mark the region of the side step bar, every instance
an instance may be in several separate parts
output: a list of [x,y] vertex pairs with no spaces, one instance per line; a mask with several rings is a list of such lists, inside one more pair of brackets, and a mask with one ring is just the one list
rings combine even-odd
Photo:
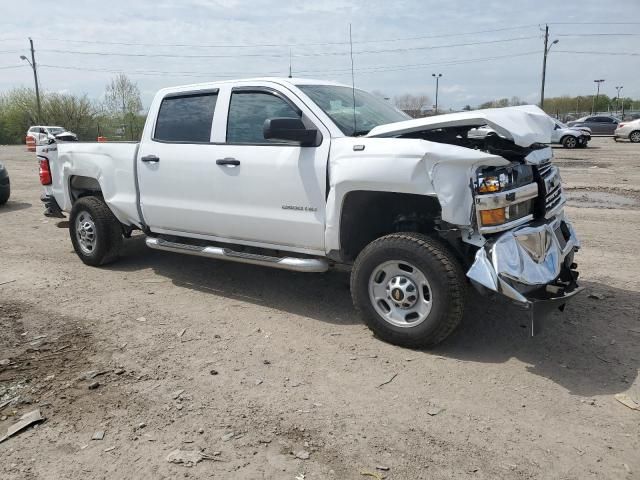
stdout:
[[324,272],[328,270],[328,263],[325,259],[315,258],[305,258],[285,257],[281,258],[250,253],[238,252],[225,248],[213,246],[198,246],[173,242],[158,238],[152,237],[146,237],[146,244],[149,248],[160,250],[231,261],[271,267],[301,272]]

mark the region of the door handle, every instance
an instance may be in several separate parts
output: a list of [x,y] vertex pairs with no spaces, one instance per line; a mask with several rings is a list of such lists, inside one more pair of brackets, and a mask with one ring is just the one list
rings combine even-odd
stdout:
[[161,160],[155,155],[146,155],[141,158],[141,161],[147,163],[157,163]]
[[240,165],[240,161],[234,158],[228,157],[227,158],[219,159],[216,160],[216,164],[219,165],[236,166]]

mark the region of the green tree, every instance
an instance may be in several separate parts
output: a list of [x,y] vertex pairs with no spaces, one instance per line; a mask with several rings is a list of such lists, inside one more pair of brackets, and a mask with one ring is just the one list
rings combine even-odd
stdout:
[[117,74],[106,87],[105,96],[105,104],[107,112],[114,116],[120,117],[121,125],[123,131],[124,137],[133,140],[137,139],[142,131],[138,121],[139,114],[142,109],[142,103],[139,89],[136,84],[123,74]]

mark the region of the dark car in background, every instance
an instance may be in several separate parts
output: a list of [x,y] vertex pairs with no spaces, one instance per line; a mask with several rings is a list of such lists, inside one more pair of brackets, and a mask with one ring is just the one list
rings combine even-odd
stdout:
[[10,194],[10,184],[8,172],[1,162],[0,164],[0,205],[4,204],[8,201]]
[[612,135],[620,122],[619,118],[607,115],[594,115],[585,117],[566,123],[570,127],[589,127],[594,135]]

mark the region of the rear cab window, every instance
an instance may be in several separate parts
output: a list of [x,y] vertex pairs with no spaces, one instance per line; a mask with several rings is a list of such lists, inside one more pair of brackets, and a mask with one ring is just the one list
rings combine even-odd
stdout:
[[175,94],[170,94],[164,97],[160,106],[153,136],[153,140],[163,142],[192,143],[210,143],[213,119],[218,94],[217,90],[213,91]]

